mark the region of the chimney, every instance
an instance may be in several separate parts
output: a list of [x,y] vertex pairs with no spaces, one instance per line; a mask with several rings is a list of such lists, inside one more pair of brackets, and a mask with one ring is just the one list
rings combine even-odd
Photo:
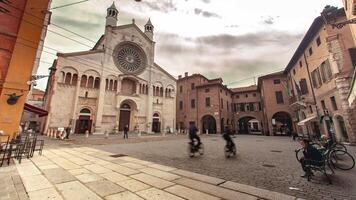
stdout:
[[180,75],[179,74],[178,79],[181,79],[182,77],[182,75]]
[[189,76],[188,75],[188,72],[185,72],[185,77]]

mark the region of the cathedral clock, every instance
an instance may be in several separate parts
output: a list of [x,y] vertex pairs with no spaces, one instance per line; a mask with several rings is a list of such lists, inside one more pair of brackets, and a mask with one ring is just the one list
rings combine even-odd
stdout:
[[123,43],[125,44],[120,44],[115,48],[114,52],[113,57],[115,64],[118,68],[118,69],[124,73],[133,74],[137,74],[141,72],[145,69],[146,65],[146,56],[143,50],[139,47],[133,44],[129,43]]

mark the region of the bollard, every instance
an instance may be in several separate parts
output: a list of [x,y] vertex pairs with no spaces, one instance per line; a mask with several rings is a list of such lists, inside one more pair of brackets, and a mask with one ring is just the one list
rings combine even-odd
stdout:
[[89,131],[87,129],[85,132],[85,137],[88,138],[89,136]]
[[206,130],[206,134],[208,135],[209,134],[209,130],[207,128]]

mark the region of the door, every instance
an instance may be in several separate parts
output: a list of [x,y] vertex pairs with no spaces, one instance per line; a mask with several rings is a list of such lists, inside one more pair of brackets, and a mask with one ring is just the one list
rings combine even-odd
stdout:
[[128,125],[128,126],[130,130],[130,111],[128,110],[121,110],[120,113],[119,131],[123,131],[125,126]]
[[76,131],[74,132],[79,133],[85,134],[83,133],[87,132],[85,131],[88,130],[90,134],[91,132],[91,128],[92,120],[90,120],[90,116],[79,116],[79,118],[76,123]]
[[155,133],[159,133],[160,131],[160,124],[159,119],[155,119],[154,117],[152,125],[152,131]]

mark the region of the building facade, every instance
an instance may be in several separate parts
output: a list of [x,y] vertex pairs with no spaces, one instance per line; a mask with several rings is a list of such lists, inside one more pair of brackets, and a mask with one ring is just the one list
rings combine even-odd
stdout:
[[154,51],[155,43],[153,39],[154,27],[149,19],[143,31],[134,23],[121,26],[117,26],[118,12],[114,4],[107,9],[105,33],[90,51],[59,54],[54,64],[56,71],[51,75],[46,93],[47,108],[49,112],[44,132],[55,131],[59,128],[70,126],[75,133],[83,133],[87,131],[91,133],[117,132],[123,130],[126,125],[130,131],[159,132],[175,130],[176,119],[175,97],[176,87],[176,79],[154,62]]
[[[23,130],[30,130],[30,129],[36,132],[40,132],[43,124],[44,118],[33,112],[31,112],[25,109],[22,115],[21,121],[20,125],[22,126]],[[44,91],[37,89],[32,89],[27,98],[26,104],[28,104],[36,107],[37,108],[44,108]]]
[[[354,109],[350,108],[348,104],[347,98],[350,87],[351,79],[355,69],[355,51],[354,36],[349,25],[346,25],[340,28],[336,28],[326,23],[322,16],[316,18],[310,27],[290,61],[285,69],[288,79],[288,87],[290,88],[292,95],[290,99],[292,108],[295,114],[299,133],[305,133],[309,135],[316,135],[325,134],[332,135],[336,139],[342,141],[355,141],[355,129],[351,126],[355,119],[349,114],[354,112]],[[326,7],[323,12],[328,12],[327,17],[332,19],[337,22],[346,20],[345,10],[331,7]]]
[[181,132],[186,131],[189,127],[190,124],[195,124],[202,133],[210,134],[221,133],[226,126],[234,127],[232,108],[232,91],[222,84],[222,79],[208,79],[200,74],[194,74],[189,76],[186,72],[184,77],[179,76],[177,83],[177,129]]
[[13,136],[18,130],[27,94],[30,86],[26,83],[30,80],[34,68],[38,65],[35,62],[39,55],[42,48],[40,44],[44,38],[46,26],[49,22],[48,18],[48,8],[50,4],[50,0],[14,0],[10,1],[0,1],[1,8],[0,15],[0,111],[0,129],[6,134]]

